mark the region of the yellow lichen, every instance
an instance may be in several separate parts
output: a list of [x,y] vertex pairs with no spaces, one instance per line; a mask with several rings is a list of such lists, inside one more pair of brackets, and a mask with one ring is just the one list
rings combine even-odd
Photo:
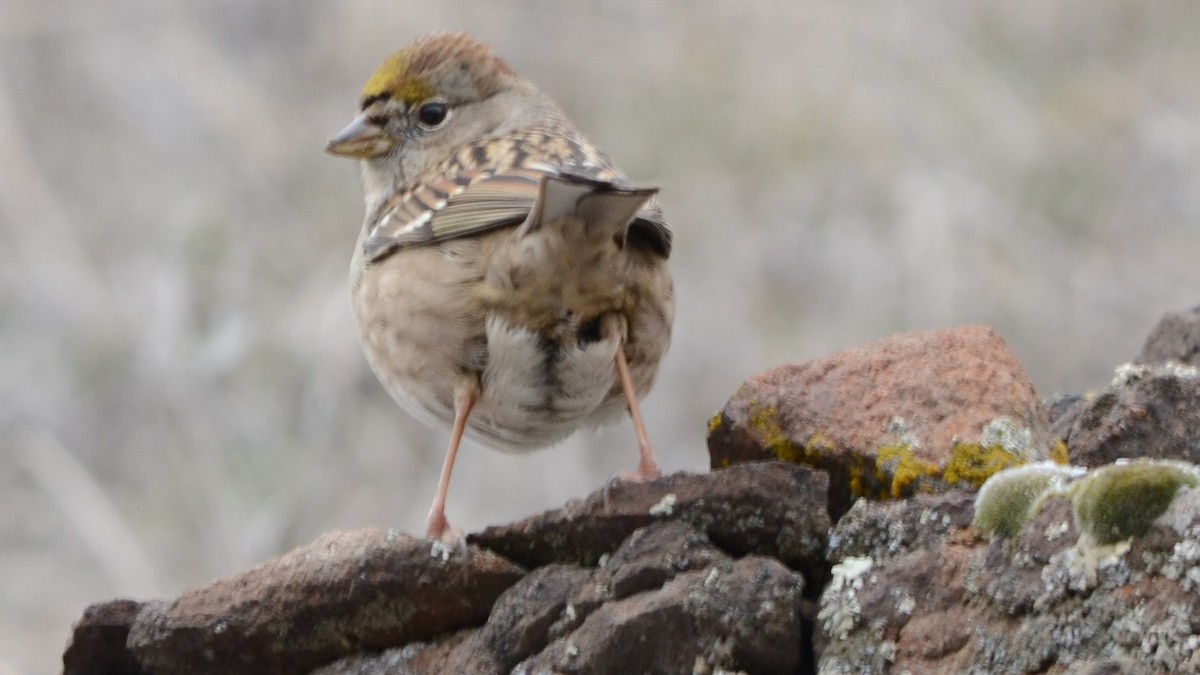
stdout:
[[710,436],[721,429],[723,425],[723,411],[719,410],[709,419],[707,430],[708,435]]
[[1067,466],[1070,464],[1069,459],[1068,447],[1062,440],[1058,440],[1050,450],[1050,457],[1053,462],[1060,465]]
[[748,422],[751,429],[756,432],[764,448],[778,459],[782,461],[797,463],[804,457],[803,449],[796,446],[785,431],[780,421],[778,409],[772,405],[756,404],[752,406]]
[[936,464],[918,459],[907,444],[902,445],[889,445],[879,448],[876,463],[877,475],[881,477],[885,485],[887,496],[896,499],[910,495],[916,490],[921,488],[921,478],[936,477],[942,472]]
[[812,453],[827,454],[835,449],[835,445],[831,438],[822,433],[818,432],[811,435],[804,446]]
[[943,475],[944,480],[951,486],[965,484],[978,489],[994,474],[1004,469],[1023,465],[1027,463],[1027,459],[998,445],[983,445],[976,443],[956,443],[952,450]]

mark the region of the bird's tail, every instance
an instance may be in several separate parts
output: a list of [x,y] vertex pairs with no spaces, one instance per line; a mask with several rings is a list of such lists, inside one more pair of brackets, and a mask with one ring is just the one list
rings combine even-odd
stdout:
[[659,190],[655,187],[635,188],[562,173],[546,175],[542,180],[537,198],[528,216],[518,229],[517,236],[524,237],[536,233],[549,223],[577,223],[573,231],[562,233],[569,238],[582,238],[582,242],[615,239],[620,247],[624,247],[630,226],[639,213]]

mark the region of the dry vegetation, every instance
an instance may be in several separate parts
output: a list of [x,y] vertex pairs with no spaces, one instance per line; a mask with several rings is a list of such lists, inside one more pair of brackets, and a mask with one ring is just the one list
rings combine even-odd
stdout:
[[[1200,3],[1140,1],[844,3],[629,2],[621,3],[312,2],[8,0],[0,15],[0,673],[53,672],[71,621],[89,601],[173,593],[264,559],[329,529],[382,523],[418,531],[446,438],[412,423],[388,400],[360,358],[344,281],[360,213],[356,169],[321,153],[323,140],[349,119],[360,84],[388,51],[432,28],[471,29],[552,94],[636,179],[659,184],[678,235],[675,262],[680,308],[674,349],[645,411],[667,469],[705,467],[704,422],[746,375],[780,361],[814,357],[895,331],[986,321],[1008,337],[1045,393],[1101,386],[1113,365],[1132,356],[1158,314],[1200,302]],[[514,457],[468,446],[451,493],[450,516],[468,530],[550,506],[595,487],[635,459],[632,431],[624,426],[574,439],[558,450]]]

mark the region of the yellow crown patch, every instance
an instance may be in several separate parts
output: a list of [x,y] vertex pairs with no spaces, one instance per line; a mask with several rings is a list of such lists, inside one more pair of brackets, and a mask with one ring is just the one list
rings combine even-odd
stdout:
[[410,50],[401,50],[388,57],[369,79],[363,89],[362,96],[364,100],[384,96],[389,96],[403,101],[408,104],[414,104],[432,97],[436,91],[421,78],[414,76],[410,68]]

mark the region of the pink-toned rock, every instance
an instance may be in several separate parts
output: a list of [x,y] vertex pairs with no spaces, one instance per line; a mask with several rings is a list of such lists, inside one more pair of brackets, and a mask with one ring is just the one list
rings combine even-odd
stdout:
[[1053,457],[1065,462],[1065,452],[1048,429],[1047,414],[1026,371],[1001,337],[987,326],[969,326],[952,329],[896,335],[825,358],[775,368],[747,380],[711,422],[708,440],[711,465],[715,468],[747,461],[779,459],[827,469],[831,476],[831,507],[836,518],[858,496],[893,498],[958,486],[977,487],[992,473],[1007,466]]
[[127,645],[145,670],[161,675],[176,673],[303,673],[343,655],[422,640],[462,627],[483,624],[496,598],[525,574],[520,567],[492,553],[469,548],[433,550],[430,542],[378,528],[326,534],[311,543],[251,570],[186,593],[170,603],[145,603],[131,629]]

